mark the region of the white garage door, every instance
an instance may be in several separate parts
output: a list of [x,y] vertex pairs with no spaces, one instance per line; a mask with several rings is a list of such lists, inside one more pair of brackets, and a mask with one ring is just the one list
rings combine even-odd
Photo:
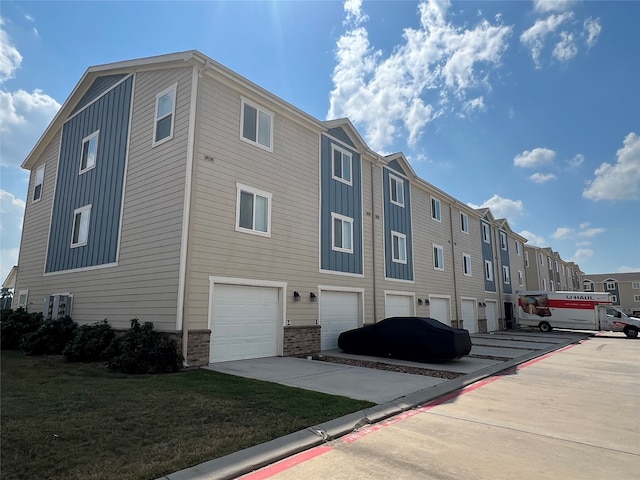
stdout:
[[486,302],[486,307],[487,329],[489,331],[494,331],[498,330],[497,319],[497,313],[496,315],[497,306],[496,302],[491,302]]
[[330,291],[322,290],[320,299],[321,350],[337,349],[339,334],[345,331],[357,328],[361,325],[359,311],[359,294],[354,292],[344,292]]
[[396,317],[408,317],[414,315],[412,306],[413,306],[413,296],[389,294],[385,296],[385,318]]
[[278,332],[281,327],[279,320],[281,316],[279,304],[279,288],[215,284],[213,290],[213,303],[210,351],[210,361],[214,362],[274,356],[278,355]]
[[430,297],[430,316],[435,319],[447,325],[451,326],[449,311],[449,299],[443,298],[436,298]]
[[461,302],[462,312],[463,328],[467,330],[471,333],[476,333],[478,330],[478,324],[476,315],[475,302],[474,300],[466,300],[462,299]]

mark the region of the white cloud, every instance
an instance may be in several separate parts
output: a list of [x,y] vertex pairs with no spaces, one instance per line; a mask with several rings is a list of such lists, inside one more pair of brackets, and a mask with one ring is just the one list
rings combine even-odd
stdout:
[[564,31],[560,33],[561,37],[561,41],[556,44],[552,53],[553,57],[562,62],[567,61],[573,58],[577,55],[578,51],[573,35],[574,34]]
[[636,267],[622,266],[620,267],[618,267],[617,272],[620,273],[624,273],[639,272],[640,270],[640,266]]
[[559,240],[560,239],[564,239],[568,238],[573,231],[571,228],[565,227],[560,227],[556,229],[556,231],[552,234],[552,238]]
[[481,96],[467,101],[464,105],[464,110],[468,112],[470,112],[474,110],[484,111],[486,110],[486,106],[484,102],[484,98]]
[[574,254],[571,260],[569,261],[572,261],[577,264],[583,263],[587,261],[592,257],[594,253],[593,250],[589,249],[578,249]]
[[490,208],[491,211],[495,218],[505,218],[512,224],[514,224],[516,219],[522,215],[524,210],[522,200],[517,200],[505,199],[496,194],[495,193],[492,197],[479,206],[471,204],[468,205],[475,209],[482,208]]
[[567,160],[567,164],[568,163],[570,167],[578,167],[582,165],[584,161],[584,156],[581,154],[576,154],[571,160]]
[[625,137],[622,148],[617,151],[617,160],[615,164],[603,163],[594,171],[595,177],[583,192],[585,198],[596,201],[603,200],[624,200],[637,199],[640,188],[640,138],[636,133],[632,132]]
[[501,55],[508,46],[507,40],[512,28],[501,24],[493,25],[483,19],[474,27],[454,25],[447,19],[450,3],[431,0],[419,3],[420,24],[418,28],[404,28],[404,43],[397,46],[387,58],[370,45],[367,30],[362,26],[367,17],[362,13],[360,1],[349,0],[344,4],[349,28],[338,40],[336,54],[337,63],[332,76],[334,87],[330,95],[328,118],[348,117],[357,125],[362,127],[366,140],[374,150],[382,150],[393,143],[404,132],[408,133],[409,143],[413,144],[419,139],[425,125],[447,112],[456,112],[470,106],[481,107],[479,101],[469,105],[467,96],[473,89],[474,99],[480,98],[474,90],[489,88],[489,74],[491,69],[500,65]]
[[18,264],[19,252],[19,248],[0,248],[0,258],[3,260],[0,264],[0,281],[3,282],[8,275],[12,267]]
[[591,18],[589,18],[584,21],[583,28],[583,33],[586,37],[585,42],[588,48],[592,48],[596,43],[602,29],[599,18],[594,20]]
[[546,241],[543,237],[535,234],[527,230],[522,230],[519,234],[524,237],[528,239],[527,245],[531,245],[541,247],[545,246],[547,242]]
[[22,56],[16,48],[11,42],[6,32],[2,27],[5,21],[0,18],[0,83],[5,81],[14,77],[15,71],[20,67],[22,60]]
[[554,174],[550,173],[549,174],[535,173],[529,177],[531,181],[538,184],[542,184],[549,181],[556,179],[556,177]]
[[582,230],[587,228],[590,224],[590,222],[584,222],[580,224],[579,227]]
[[22,223],[25,206],[25,202],[11,193],[0,188],[0,233],[2,237],[0,253],[0,281],[4,280],[12,267],[17,264],[20,240],[22,229]]
[[584,229],[578,233],[579,236],[584,237],[591,238],[606,231],[604,228],[591,228],[587,229]]
[[565,11],[574,4],[578,0],[534,0],[534,10],[537,12],[545,13],[553,11]]
[[533,26],[523,32],[520,37],[520,41],[530,49],[532,58],[537,69],[541,68],[540,56],[544,47],[546,37],[554,32],[565,22],[573,18],[573,12],[567,12],[557,15],[551,15],[546,18],[542,19],[536,21]]
[[538,167],[552,162],[556,155],[555,151],[545,148],[536,148],[531,151],[524,151],[514,158],[514,165],[520,167],[529,168]]

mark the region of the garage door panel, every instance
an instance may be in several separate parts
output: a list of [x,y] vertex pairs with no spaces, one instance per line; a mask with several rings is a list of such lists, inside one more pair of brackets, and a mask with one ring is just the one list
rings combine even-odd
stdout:
[[345,331],[360,327],[360,316],[359,311],[360,295],[356,292],[345,292],[323,291],[321,295],[320,314],[321,336],[321,349],[325,350],[337,348],[339,334]]
[[495,331],[498,329],[497,324],[497,310],[496,306],[497,306],[496,302],[486,302],[486,307],[487,329],[489,331]]
[[462,300],[461,303],[462,308],[462,312],[463,328],[467,329],[471,333],[476,333],[478,330],[478,325],[476,313],[475,308],[475,301],[471,300]]
[[413,303],[413,297],[406,295],[397,295],[389,294],[385,296],[385,318],[396,317],[402,317],[413,316],[413,311],[412,307]]
[[251,286],[215,284],[213,291],[213,300],[211,345],[210,362],[223,361],[274,356],[278,354],[278,334],[280,326],[280,293],[278,288]]
[[435,319],[450,326],[451,326],[451,322],[449,312],[449,300],[441,298],[430,298],[430,316]]

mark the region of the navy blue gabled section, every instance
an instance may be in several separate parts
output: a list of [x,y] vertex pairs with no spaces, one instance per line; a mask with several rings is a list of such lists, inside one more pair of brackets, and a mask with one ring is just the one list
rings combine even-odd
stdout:
[[396,171],[402,174],[402,175],[406,175],[405,171],[404,170],[396,158],[388,163],[389,168],[391,168]]
[[[383,187],[384,221],[385,261],[385,270],[387,278],[411,281],[414,280],[413,264],[412,243],[411,202],[410,186],[409,182],[406,178],[396,177],[403,180],[404,188],[404,207],[399,206],[391,202],[390,178],[389,180],[390,170],[383,167]],[[406,250],[407,262],[403,263],[393,262],[392,230],[393,231],[406,235]]]
[[[362,224],[363,220],[362,209],[362,164],[360,154],[354,150],[337,143],[322,134],[321,139],[321,237],[321,257],[320,261],[321,269],[331,271],[354,274],[363,274],[363,253]],[[346,253],[333,250],[332,227],[332,213],[346,216],[353,219],[353,253]],[[332,145],[336,145],[352,154],[351,186],[332,177]]]
[[[496,292],[496,287],[495,268],[493,256],[493,235],[489,234],[489,243],[485,242],[483,238],[483,223],[489,227],[489,231],[491,232],[491,228],[489,223],[480,220],[480,240],[482,248],[483,270],[484,290],[488,292]],[[493,281],[489,280],[486,278],[485,261],[491,261],[492,269]],[[498,273],[502,276],[502,271]]]
[[[133,78],[129,78],[97,100],[65,123],[63,127],[56,188],[50,228],[50,234],[45,272],[53,272],[101,265],[116,262],[124,178],[133,83]],[[74,217],[74,210],[87,205],[91,205],[87,245],[71,248]],[[99,130],[97,160],[94,168],[79,175],[83,139]]]
[[328,133],[332,136],[355,149],[356,148],[354,144],[350,138],[346,133],[342,127],[335,127],[337,128],[332,128],[328,130]]
[[114,85],[124,78],[128,74],[118,74],[114,75],[109,75],[98,77],[84,95],[72,111],[71,116],[99,97]]
[[[503,250],[501,244],[499,249],[500,251],[500,263],[502,267],[508,267],[510,272],[510,264],[508,238],[507,232],[501,231],[507,238],[507,249]],[[512,286],[513,278],[510,277],[510,283],[505,283],[504,279],[504,275],[502,271],[500,272],[503,288],[503,292],[508,294],[512,293]]]

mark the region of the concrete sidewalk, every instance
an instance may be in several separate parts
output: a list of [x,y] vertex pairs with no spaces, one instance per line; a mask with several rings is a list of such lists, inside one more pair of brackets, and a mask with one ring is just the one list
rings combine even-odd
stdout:
[[[375,423],[421,405],[492,375],[553,351],[588,338],[589,334],[566,332],[552,332],[546,333],[521,331],[507,332],[472,335],[472,354],[505,358],[510,359],[505,361],[469,357],[445,363],[430,364],[384,359],[384,363],[460,373],[460,377],[450,380],[422,375],[407,374],[291,357],[277,357],[216,363],[204,368],[219,372],[278,383],[290,386],[358,399],[368,400],[378,405],[307,429],[162,477],[165,480],[211,480],[232,479],[261,467],[349,433],[364,425]],[[322,354],[349,357],[338,350],[326,352]],[[383,361],[369,356],[369,360]]]

